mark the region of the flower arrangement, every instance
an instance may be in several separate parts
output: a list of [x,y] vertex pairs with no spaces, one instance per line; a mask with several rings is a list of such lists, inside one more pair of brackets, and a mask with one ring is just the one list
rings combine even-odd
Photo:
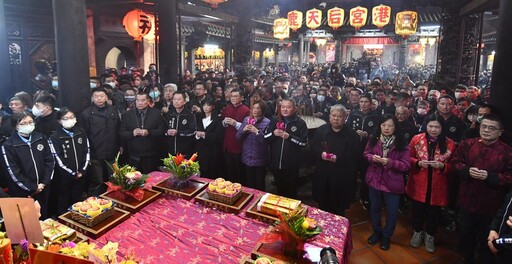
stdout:
[[108,185],[108,191],[119,191],[123,192],[127,195],[132,197],[139,201],[143,200],[144,191],[142,190],[149,176],[140,172],[134,167],[128,165],[120,166],[118,161],[120,153],[118,153],[113,164],[106,163],[109,165],[113,172],[109,179],[109,182],[105,183]]
[[[84,242],[75,243],[73,242],[67,242],[62,244],[60,248],[59,253],[71,256],[82,259],[87,259],[96,263],[107,264],[111,264],[118,263],[117,260],[118,243],[114,243],[109,241],[106,245],[101,248],[96,248],[96,244]],[[139,263],[132,254],[119,264],[134,264]]]
[[317,223],[314,219],[307,217],[307,208],[303,207],[284,215],[279,212],[278,213],[279,220],[271,232],[262,236],[258,242],[265,243],[272,243],[280,240],[284,242],[284,253],[290,255],[296,255],[299,251],[303,250],[304,244],[307,241],[312,239],[322,232],[322,228]]
[[31,263],[29,249],[29,243],[27,240],[23,239],[24,240],[21,240],[19,245],[14,246],[14,250],[13,261],[14,263],[25,264]]
[[164,170],[171,173],[173,177],[180,181],[186,181],[191,177],[199,173],[199,164],[196,160],[198,156],[195,152],[190,159],[186,160],[184,155],[179,153],[175,156],[169,154],[168,157],[163,159],[164,166]]

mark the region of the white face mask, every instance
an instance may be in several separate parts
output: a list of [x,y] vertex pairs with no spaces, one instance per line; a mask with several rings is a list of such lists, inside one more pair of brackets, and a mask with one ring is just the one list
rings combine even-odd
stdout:
[[56,80],[52,80],[52,86],[53,88],[57,88],[58,86],[58,81]]
[[42,110],[41,110],[34,105],[32,109],[32,114],[37,117],[42,116],[43,113]]
[[62,123],[63,128],[68,129],[70,129],[74,127],[77,121],[76,118],[72,118],[74,119],[63,120]]
[[28,135],[32,133],[35,128],[35,124],[33,123],[31,124],[24,125],[22,126],[18,126],[18,131],[19,133]]
[[91,90],[92,89],[97,87],[97,83],[91,82],[90,85]]
[[323,102],[325,100],[325,96],[323,95],[317,95],[317,99],[319,102]]
[[459,99],[461,97],[460,92],[456,92],[454,93],[455,99]]
[[110,85],[114,90],[116,87],[115,82],[110,82],[106,84]]

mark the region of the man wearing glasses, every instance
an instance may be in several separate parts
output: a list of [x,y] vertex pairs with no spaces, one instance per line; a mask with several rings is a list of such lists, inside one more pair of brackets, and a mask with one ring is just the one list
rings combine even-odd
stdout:
[[483,116],[479,129],[480,137],[464,140],[453,155],[452,164],[456,174],[460,179],[458,200],[460,228],[459,239],[459,250],[467,263],[473,263],[475,249],[479,248],[480,263],[495,263],[493,255],[487,245],[487,240],[490,230],[490,225],[494,216],[504,200],[506,194],[512,184],[512,148],[507,145],[499,139],[504,131],[502,119],[494,113]]

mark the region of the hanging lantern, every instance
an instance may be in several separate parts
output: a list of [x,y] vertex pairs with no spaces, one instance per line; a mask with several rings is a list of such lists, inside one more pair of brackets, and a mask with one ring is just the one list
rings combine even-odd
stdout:
[[152,26],[150,31],[149,32],[144,38],[145,39],[150,43],[152,44],[155,43],[156,36],[155,31],[156,26],[155,21],[155,17],[152,15],[148,14],[149,18],[150,21]]
[[124,16],[123,21],[123,25],[128,34],[133,37],[135,41],[141,41],[143,37],[149,33],[152,27],[152,25],[149,16],[140,9],[136,9],[129,12]]
[[288,20],[289,19],[285,18],[274,19],[274,29],[273,27],[274,33],[274,38],[278,38],[278,39],[282,40],[289,37],[289,29]]
[[389,24],[391,17],[391,7],[384,5],[381,5],[373,7],[372,12],[372,23],[379,28],[381,28]]
[[366,24],[367,20],[368,10],[364,7],[359,6],[352,8],[350,11],[350,25],[354,27],[357,31],[358,30],[363,26]]
[[201,0],[204,2],[210,4],[211,8],[217,8],[219,4],[229,1],[227,0]]
[[313,29],[313,30],[317,28],[321,25],[322,17],[322,11],[314,8],[306,12],[306,26],[311,29]]
[[396,14],[395,29],[395,34],[400,35],[405,38],[417,32],[417,25],[418,21],[417,16],[417,12],[413,11],[403,11]]
[[329,9],[327,13],[328,19],[328,25],[334,29],[335,30],[343,25],[344,19],[344,10],[340,8],[336,7],[335,8]]
[[289,28],[295,31],[302,27],[303,14],[302,12],[295,10],[294,11],[290,11],[287,16]]

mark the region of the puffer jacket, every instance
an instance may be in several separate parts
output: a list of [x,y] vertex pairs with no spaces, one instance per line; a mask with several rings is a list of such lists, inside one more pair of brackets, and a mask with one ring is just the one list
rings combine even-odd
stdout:
[[263,167],[268,165],[269,157],[269,148],[268,144],[264,141],[263,132],[270,122],[268,118],[264,117],[255,123],[255,127],[259,130],[258,135],[251,132],[244,132],[243,128],[248,124],[249,116],[244,118],[242,124],[238,130],[236,136],[242,143],[242,154],[241,159],[243,164],[253,167]]
[[405,188],[403,174],[404,172],[408,172],[410,168],[410,155],[409,146],[407,146],[402,150],[396,149],[394,145],[390,147],[387,157],[389,159],[389,163],[385,166],[379,163],[372,162],[373,155],[378,155],[382,157],[383,153],[382,144],[379,139],[378,142],[373,146],[367,144],[364,153],[365,159],[370,163],[366,175],[366,183],[370,186],[377,190],[392,193],[399,194],[404,193]]

